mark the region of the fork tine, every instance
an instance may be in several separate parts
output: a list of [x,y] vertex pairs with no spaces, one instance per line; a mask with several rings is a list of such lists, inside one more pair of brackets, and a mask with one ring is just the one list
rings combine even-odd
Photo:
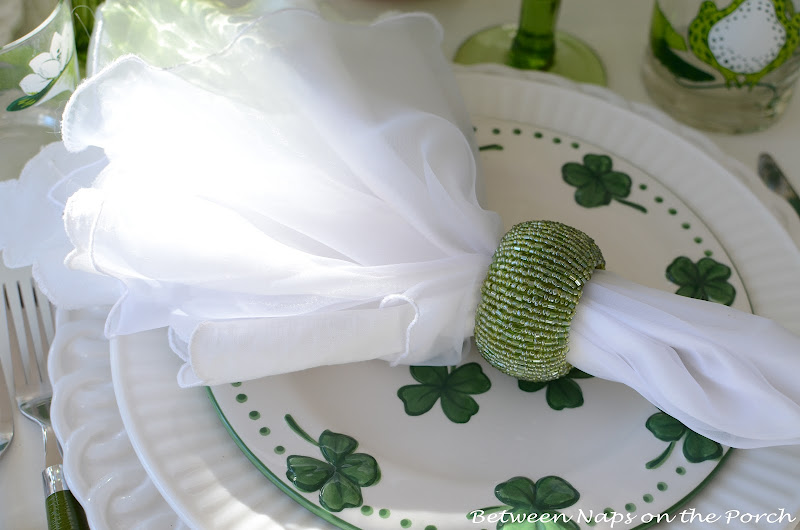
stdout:
[[47,335],[45,320],[42,310],[42,304],[39,299],[40,298],[33,280],[31,280],[31,285],[39,332],[40,342],[42,349],[42,361],[39,368],[43,382],[49,383],[48,369],[49,345],[49,341]]
[[27,379],[28,383],[35,383],[42,379],[32,332],[30,317],[28,315],[28,308],[22,290],[21,284],[17,281],[17,286],[20,299],[23,326],[25,335],[28,356]]
[[6,310],[6,316],[11,356],[11,360],[14,383],[16,389],[23,388],[26,384],[26,379],[20,346],[16,329],[15,321],[10,302],[7,286],[3,284],[3,292]]

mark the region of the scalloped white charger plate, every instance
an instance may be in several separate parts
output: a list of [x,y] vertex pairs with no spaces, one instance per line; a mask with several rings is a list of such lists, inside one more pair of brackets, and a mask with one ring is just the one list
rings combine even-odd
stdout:
[[[612,96],[540,76],[536,82],[463,71],[458,75],[467,104],[475,120],[486,166],[488,206],[501,212],[507,224],[532,217],[568,220],[596,237],[612,269],[634,280],[664,288],[677,288],[662,278],[669,259],[684,255],[694,262],[706,256],[732,266],[738,304],[745,303],[745,290],[755,312],[797,326],[799,283],[792,273],[800,264],[795,247],[780,226],[708,145],[697,147]],[[606,458],[591,457],[592,447],[601,454],[625,437],[604,435],[599,443],[588,443],[575,423],[567,436],[556,436],[549,420],[592,410],[620,420],[613,425],[640,433],[647,446],[616,460],[639,468],[663,455],[669,444],[656,438],[642,423],[656,411],[626,389],[607,390],[628,407],[625,414],[610,414],[604,405],[607,383],[591,379],[575,380],[586,400],[583,406],[556,411],[545,401],[546,390],[528,394],[515,387],[513,381],[483,367],[493,386],[488,392],[472,395],[482,408],[464,425],[445,420],[440,405],[420,416],[407,416],[398,388],[416,383],[407,368],[390,371],[388,389],[377,376],[388,369],[366,365],[352,371],[368,375],[364,397],[374,398],[380,422],[402,421],[397,431],[406,441],[425,439],[407,434],[493,426],[508,413],[492,407],[506,404],[492,396],[514,395],[511,409],[529,420],[539,414],[549,419],[539,430],[546,446],[562,445],[550,466],[511,474],[514,452],[497,443],[507,439],[518,449],[524,442],[513,439],[515,431],[527,434],[524,418],[510,431],[482,433],[493,444],[466,455],[462,452],[443,453],[449,463],[431,463],[439,443],[427,441],[415,449],[375,438],[367,420],[347,411],[359,400],[357,387],[341,393],[344,401],[322,403],[316,383],[331,392],[332,379],[322,376],[329,368],[284,378],[282,394],[268,394],[266,403],[255,393],[234,387],[214,389],[219,402],[232,395],[227,416],[236,434],[268,468],[313,509],[318,492],[299,493],[285,475],[287,456],[296,455],[324,460],[315,444],[325,429],[350,435],[361,443],[357,451],[373,455],[382,471],[378,482],[360,487],[364,504],[338,512],[333,524],[346,527],[343,514],[366,528],[388,527],[489,528],[496,524],[473,525],[466,520],[466,511],[500,505],[493,488],[519,475],[534,483],[549,475],[570,483],[584,502],[599,490],[579,476]],[[179,361],[169,352],[163,332],[153,332],[117,340],[112,349],[113,382],[121,415],[135,452],[164,498],[189,525],[202,528],[246,526],[312,528],[326,523],[291,501],[240,454],[199,392],[178,390],[174,380]],[[733,452],[707,487],[687,504],[702,514],[737,509],[744,513],[796,513],[800,507],[797,491],[800,454],[795,447]],[[652,472],[653,481],[627,489],[607,487],[608,501],[598,499],[591,509],[633,513],[640,524],[644,514],[655,513],[694,492],[717,467],[718,459],[692,464],[682,461],[681,442]],[[546,153],[568,153],[569,161],[580,163],[586,154],[607,154],[616,169],[630,175],[633,187],[624,201],[646,208],[647,213],[616,199],[602,208],[585,208],[574,201],[574,190],[558,174],[566,158],[517,158],[537,148]],[[408,478],[409,488],[424,488],[419,478],[430,479],[427,504],[414,505],[418,496],[398,496],[399,483]],[[561,195],[544,201],[538,191],[544,181]],[[654,238],[643,258],[637,245],[647,236]],[[614,472],[604,484],[617,484],[620,473]],[[559,511],[569,515],[580,500]],[[785,524],[761,525],[766,528],[788,528]],[[241,393],[247,396],[245,403],[235,400]],[[471,497],[456,500],[467,489]]]

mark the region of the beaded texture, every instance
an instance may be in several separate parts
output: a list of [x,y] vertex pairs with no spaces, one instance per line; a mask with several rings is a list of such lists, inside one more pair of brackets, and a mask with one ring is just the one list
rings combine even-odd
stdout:
[[503,372],[521,380],[542,382],[564,377],[572,367],[566,361],[570,324],[582,292],[583,285],[590,279],[594,270],[605,268],[605,262],[599,248],[591,238],[581,231],[561,223],[550,221],[531,221],[516,225],[502,238],[481,288],[482,297],[476,312],[475,337],[478,350],[489,363]]

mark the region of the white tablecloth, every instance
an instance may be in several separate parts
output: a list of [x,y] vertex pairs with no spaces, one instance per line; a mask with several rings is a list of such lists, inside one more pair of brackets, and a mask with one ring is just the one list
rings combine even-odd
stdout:
[[[568,0],[562,3],[559,29],[578,35],[592,46],[602,57],[607,71],[608,87],[629,100],[650,103],[640,78],[639,69],[646,44],[652,0]],[[43,463],[39,429],[17,414],[15,439],[10,449],[0,461],[0,529],[21,530],[46,528],[40,473]],[[482,28],[516,20],[520,3],[516,0],[333,0],[335,4],[346,17],[370,19],[388,10],[427,11],[436,15],[445,29],[444,50],[451,57],[460,43],[469,35]],[[795,99],[782,120],[766,131],[738,136],[708,134],[725,152],[755,170],[758,153],[770,151],[787,172],[794,185],[800,190],[800,150],[797,145],[800,138],[800,99]],[[2,325],[0,353],[4,366],[8,366],[7,339]]]

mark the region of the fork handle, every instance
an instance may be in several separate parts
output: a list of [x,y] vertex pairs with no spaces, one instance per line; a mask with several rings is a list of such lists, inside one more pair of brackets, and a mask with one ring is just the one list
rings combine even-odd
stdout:
[[69,490],[64,478],[62,465],[58,464],[48,467],[42,474],[44,482],[46,499],[45,500],[48,530],[88,530],[89,526],[83,509]]

